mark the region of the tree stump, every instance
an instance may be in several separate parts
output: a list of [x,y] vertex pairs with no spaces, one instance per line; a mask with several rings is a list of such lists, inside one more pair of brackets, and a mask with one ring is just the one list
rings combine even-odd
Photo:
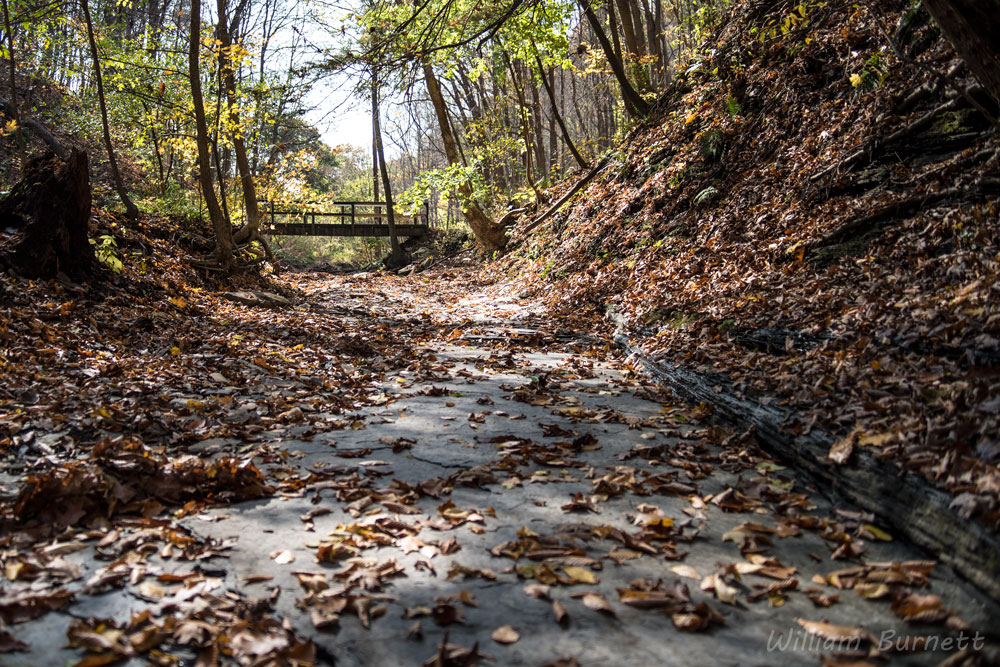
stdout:
[[0,230],[11,229],[17,231],[7,248],[0,248],[0,265],[5,264],[23,276],[30,278],[51,278],[61,272],[74,280],[81,280],[92,275],[97,266],[93,250],[88,239],[88,225],[91,209],[88,157],[86,152],[73,151],[65,162],[51,152],[28,160],[24,175],[7,196],[0,200]]

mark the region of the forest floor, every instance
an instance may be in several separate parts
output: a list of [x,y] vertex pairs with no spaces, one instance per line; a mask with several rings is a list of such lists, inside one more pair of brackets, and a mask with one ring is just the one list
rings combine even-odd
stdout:
[[948,568],[888,533],[877,518],[831,499],[757,448],[754,439],[709,425],[705,412],[672,399],[624,360],[594,322],[554,320],[507,284],[486,285],[470,267],[450,266],[413,276],[293,274],[275,283],[292,307],[267,308],[233,302],[217,291],[166,283],[159,293],[97,297],[76,285],[5,280],[3,444],[3,523],[0,554],[7,579],[0,594],[0,662],[7,665],[218,664],[464,665],[484,661],[514,665],[884,664],[976,664],[975,648],[995,651],[997,607]]

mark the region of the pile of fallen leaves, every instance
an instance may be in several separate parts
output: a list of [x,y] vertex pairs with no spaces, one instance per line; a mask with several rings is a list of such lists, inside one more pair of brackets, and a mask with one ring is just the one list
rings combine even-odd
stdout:
[[[704,372],[738,395],[774,396],[798,415],[787,427],[799,434],[820,426],[844,439],[834,459],[846,462],[852,447],[864,447],[954,493],[958,513],[1000,527],[1000,223],[1000,152],[986,120],[934,74],[949,72],[958,87],[970,87],[972,78],[924,15],[890,4],[887,8],[833,3],[809,10],[808,21],[789,31],[768,31],[794,10],[778,2],[765,12],[755,3],[742,3],[719,35],[713,53],[677,79],[652,123],[631,135],[604,171],[561,216],[529,237],[513,233],[519,249],[496,268],[498,276],[516,267],[521,291],[545,298],[555,312],[568,314],[617,312],[642,339],[649,355]],[[892,30],[899,54],[889,44]]]
[[206,461],[194,456],[167,457],[153,452],[138,442],[123,443],[106,439],[93,448],[89,459],[69,463],[27,478],[3,518],[13,523],[35,521],[54,531],[97,519],[106,520],[119,513],[133,513],[153,517],[169,506],[181,505],[189,501],[188,511],[206,504],[239,501],[263,497],[271,493],[259,470],[249,462],[225,457]]

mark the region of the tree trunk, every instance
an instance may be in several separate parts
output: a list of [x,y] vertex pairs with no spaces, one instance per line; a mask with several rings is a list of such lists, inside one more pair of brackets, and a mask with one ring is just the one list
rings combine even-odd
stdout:
[[531,138],[531,132],[527,117],[528,109],[522,87],[519,82],[519,78],[509,57],[504,53],[504,60],[511,80],[511,84],[515,91],[520,119],[522,140],[524,144],[524,164],[527,183],[535,194],[536,200],[542,201],[543,196],[538,187],[534,169],[534,145]]
[[1000,102],[1000,48],[996,39],[1000,32],[1000,0],[925,0],[924,6],[935,20],[950,42],[969,67],[975,77],[994,99]]
[[8,264],[19,273],[29,278],[51,278],[61,272],[75,280],[82,280],[93,274],[96,267],[93,249],[87,236],[91,207],[88,160],[86,152],[73,151],[65,162],[52,152],[30,159],[24,169],[24,176],[0,202],[0,228],[12,228],[20,231],[10,252],[0,251],[0,264]]
[[20,166],[23,174],[26,164],[26,149],[19,116],[17,100],[15,42],[10,20],[7,0],[2,0],[2,6],[5,31],[7,35],[9,64],[9,84],[11,100],[12,119],[15,125],[15,130]]
[[384,263],[386,267],[391,269],[403,266],[407,261],[407,257],[400,244],[396,230],[395,221],[394,205],[390,181],[384,155],[384,148],[380,124],[380,116],[378,102],[378,78],[373,72],[372,96],[373,114],[372,118],[373,128],[373,135],[386,203],[386,217],[389,230],[391,250],[389,256],[385,258]]
[[634,22],[632,12],[632,8],[629,0],[617,0],[616,2],[620,22],[625,40],[625,44],[628,51],[633,57],[641,55],[636,33],[634,27]]
[[88,40],[92,58],[102,124],[103,136],[115,189],[126,209],[126,216],[133,219],[138,217],[139,210],[130,197],[125,186],[119,170],[110,134],[106,102],[104,92],[102,75],[98,50],[94,35],[88,0],[80,0],[86,24]]
[[595,35],[602,47],[614,75],[619,84],[626,111],[631,117],[639,117],[648,115],[651,107],[642,97],[629,81],[625,72],[622,61],[616,57],[612,46],[595,13],[588,0],[577,0],[588,20]]
[[200,19],[201,5],[200,0],[192,0],[191,7],[189,57],[189,74],[196,124],[199,180],[216,238],[216,259],[221,269],[230,271],[234,265],[232,232],[230,223],[224,216],[214,189],[212,175],[207,123],[201,86],[199,57],[201,23]]
[[[379,192],[379,182],[380,178],[379,167],[380,154],[378,145],[379,139],[376,126],[376,117],[378,113],[377,90],[377,82],[373,73],[370,94],[371,92],[372,106],[371,112],[372,116],[372,172],[373,202],[378,203],[380,195]],[[377,224],[382,221],[377,218],[373,221]]]
[[533,125],[532,132],[534,147],[536,172],[543,183],[548,185],[548,165],[545,147],[542,107],[540,102],[537,84],[532,80],[530,67],[524,66],[523,70],[524,74],[522,80],[526,86],[530,86],[531,97],[533,106],[531,110],[531,116]]
[[[474,200],[470,184],[466,181],[459,186],[459,194],[463,198],[462,205],[464,216],[478,242],[489,250],[503,250],[507,240],[504,228],[498,225],[485,214]],[[446,156],[450,165],[461,164],[441,90],[430,63],[424,59],[423,68],[425,81],[435,112],[441,133]]]
[[539,69],[539,74],[549,98],[553,115],[560,129],[566,145],[581,168],[587,169],[588,164],[581,156],[571,138],[562,116],[559,112],[554,90],[545,73],[543,64],[533,41],[532,42],[533,51],[536,63]]
[[[242,188],[246,218],[246,224],[234,234],[234,243],[241,243],[249,241],[258,240],[260,227],[260,215],[255,186],[249,163],[248,155],[240,126],[240,119],[237,105],[235,71],[231,57],[232,37],[228,21],[226,0],[217,0],[218,20],[218,34],[223,55],[222,59],[223,84],[226,90],[228,118],[231,129],[231,138]],[[233,25],[238,25],[241,17],[237,16]]]

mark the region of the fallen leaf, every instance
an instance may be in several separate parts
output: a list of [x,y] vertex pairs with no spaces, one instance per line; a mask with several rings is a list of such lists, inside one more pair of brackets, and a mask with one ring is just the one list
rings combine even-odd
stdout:
[[853,452],[854,446],[854,439],[852,435],[840,440],[839,440],[832,445],[827,455],[827,460],[838,465],[843,465],[849,460]]
[[599,583],[599,579],[591,570],[581,567],[577,567],[564,565],[562,569],[566,575],[570,577],[574,582],[593,585]]
[[552,609],[554,617],[557,623],[564,626],[568,623],[569,619],[568,613],[563,604],[557,600],[552,602]]
[[291,563],[295,561],[295,556],[290,550],[279,550],[271,553],[269,557],[277,564],[282,565]]
[[680,576],[697,580],[701,580],[701,575],[691,566],[681,564],[670,567],[671,571]]
[[593,593],[588,593],[582,596],[582,601],[585,606],[591,610],[598,611],[614,615],[613,609],[606,599],[599,594]]
[[511,644],[517,642],[520,637],[519,633],[510,625],[505,625],[495,629],[491,636],[494,641],[504,644]]

